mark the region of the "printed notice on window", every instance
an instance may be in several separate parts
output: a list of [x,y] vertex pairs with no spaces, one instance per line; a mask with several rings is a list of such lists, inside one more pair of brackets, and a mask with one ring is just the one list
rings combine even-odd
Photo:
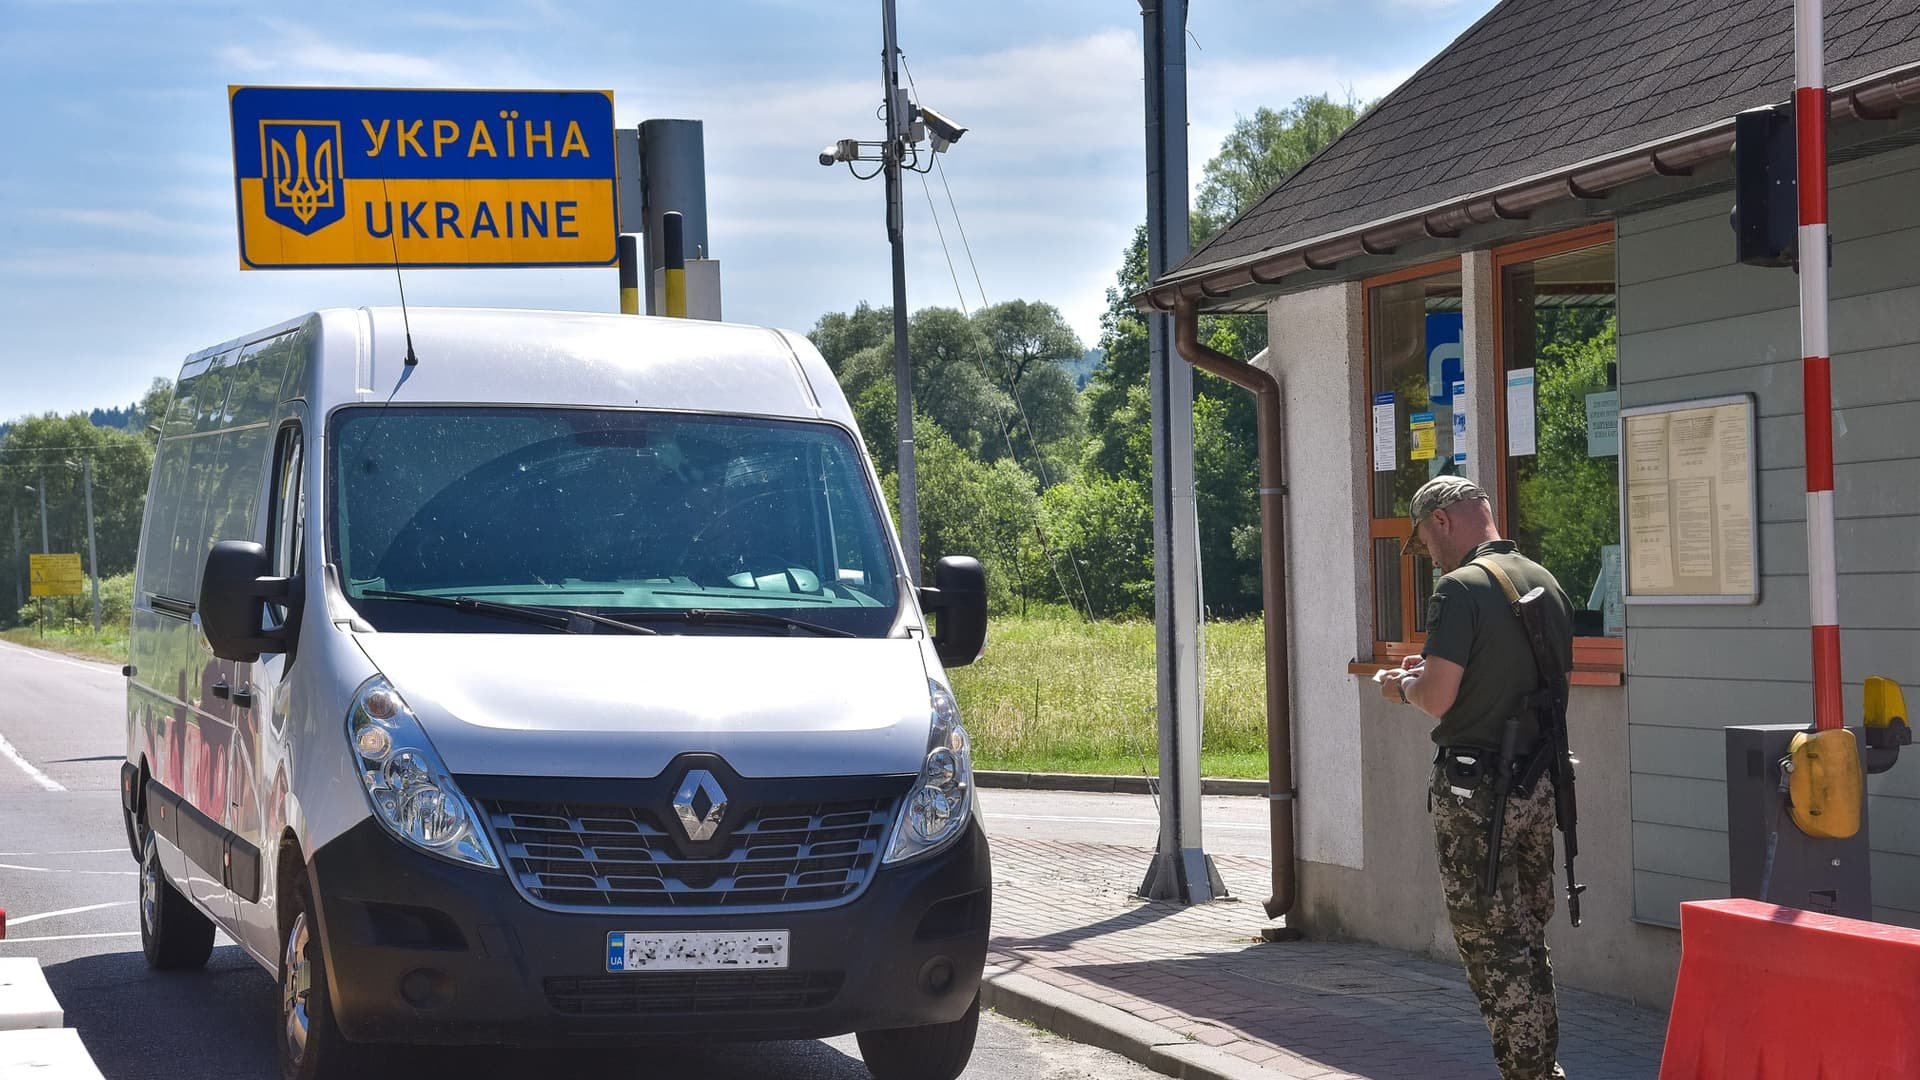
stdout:
[[1530,456],[1536,454],[1535,377],[1535,370],[1530,367],[1511,370],[1506,374],[1506,391],[1508,450],[1509,456]]
[[1397,433],[1395,423],[1394,393],[1387,392],[1375,394],[1373,409],[1373,467],[1375,472],[1395,472],[1397,467]]
[[1626,599],[1630,603],[1750,603],[1758,601],[1754,517],[1753,401],[1744,396],[1625,409],[1619,415]]

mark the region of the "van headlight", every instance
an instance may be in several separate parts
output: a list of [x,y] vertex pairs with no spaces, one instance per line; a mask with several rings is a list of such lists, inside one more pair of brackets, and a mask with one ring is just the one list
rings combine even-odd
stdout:
[[348,718],[347,736],[376,819],[401,840],[431,854],[476,867],[498,869],[500,864],[472,806],[460,791],[414,715],[385,677],[375,676],[359,689]]
[[941,849],[960,834],[971,816],[972,777],[969,742],[954,697],[946,687],[929,678],[930,730],[927,753],[918,777],[897,820],[885,860],[888,864],[903,861]]

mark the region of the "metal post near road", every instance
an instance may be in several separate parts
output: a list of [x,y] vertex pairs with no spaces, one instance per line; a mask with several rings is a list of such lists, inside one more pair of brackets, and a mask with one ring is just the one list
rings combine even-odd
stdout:
[[887,140],[883,155],[887,208],[887,230],[891,248],[898,452],[898,497],[902,543],[911,582],[917,586],[921,579],[919,529],[913,431],[912,383],[908,343],[908,326],[904,260],[902,170],[908,120],[899,82],[899,62],[894,0],[882,0],[884,101]]
[[618,242],[618,284],[620,309],[623,314],[636,315],[641,312],[641,302],[639,284],[640,269],[639,264],[638,238],[630,233],[620,235]]
[[1834,483],[1828,295],[1829,259],[1826,121],[1828,110],[1823,61],[1824,33],[1822,0],[1795,0],[1795,123],[1797,147],[1798,255],[1799,299],[1803,365],[1806,513],[1814,691],[1814,726],[1819,731],[1843,728],[1834,513]]
[[[1226,895],[1202,842],[1199,757],[1201,720],[1200,579],[1193,473],[1192,368],[1174,357],[1171,315],[1157,313],[1146,316],[1149,330],[1153,524],[1161,825],[1157,852],[1139,891],[1146,898],[1198,903]],[[1185,61],[1186,0],[1140,0],[1144,21],[1148,206],[1148,278],[1155,281],[1185,256],[1189,248],[1187,132]]]
[[17,611],[24,603],[25,598],[22,584],[23,578],[20,572],[23,563],[21,545],[19,518],[19,512],[17,505],[12,508],[12,543],[10,552],[14,568],[16,599],[13,611]]
[[92,603],[92,627],[96,637],[100,634],[102,619],[95,537],[92,484],[91,455],[83,456],[83,470],[87,534],[88,573],[91,581]]
[[45,473],[44,468],[39,471],[39,484],[36,490],[38,495],[39,505],[39,513],[42,547],[41,554],[51,554],[51,549],[49,540],[46,495],[46,486]]

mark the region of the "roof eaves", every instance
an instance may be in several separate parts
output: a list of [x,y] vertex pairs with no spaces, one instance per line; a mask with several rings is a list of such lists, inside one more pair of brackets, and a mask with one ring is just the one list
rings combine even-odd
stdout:
[[[1345,259],[1388,253],[1399,245],[1427,237],[1445,238],[1468,226],[1506,218],[1521,218],[1542,207],[1567,199],[1589,198],[1626,183],[1654,174],[1679,174],[1732,148],[1733,117],[1724,117],[1675,134],[1366,222],[1203,266],[1182,265],[1131,298],[1141,310],[1170,310],[1177,294],[1220,299],[1247,285],[1275,286],[1288,275],[1310,269],[1327,269]],[[1920,63],[1912,63],[1829,88],[1829,115],[1835,119],[1888,118],[1909,103],[1920,102]]]

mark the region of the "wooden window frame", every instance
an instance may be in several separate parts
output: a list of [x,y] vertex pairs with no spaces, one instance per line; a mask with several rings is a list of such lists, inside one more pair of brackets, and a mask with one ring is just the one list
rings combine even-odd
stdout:
[[[1498,472],[1498,517],[1502,535],[1511,535],[1511,494],[1509,479],[1505,383],[1507,364],[1505,270],[1514,265],[1618,241],[1614,222],[1606,221],[1500,246],[1493,250],[1492,280],[1494,360],[1498,389],[1493,395],[1496,451],[1500,465]],[[1624,671],[1624,636],[1616,638],[1601,637],[1575,637],[1571,682],[1580,685],[1621,685]],[[1614,281],[1617,311],[1618,280]]]
[[[1465,260],[1460,254],[1362,279],[1363,414],[1366,418],[1367,445],[1371,447],[1373,386],[1372,317],[1375,289],[1450,273],[1460,274],[1464,284]],[[1398,641],[1382,639],[1374,618],[1375,604],[1370,602],[1367,609],[1368,631],[1376,663],[1364,665],[1364,673],[1369,674],[1381,663],[1398,663],[1407,656],[1421,652],[1426,635],[1412,630],[1417,621],[1414,597],[1413,557],[1402,555],[1400,579],[1401,625],[1407,629],[1408,638]],[[1365,502],[1368,517],[1367,596],[1371,602],[1379,577],[1375,548],[1377,540],[1390,538],[1404,542],[1411,534],[1411,523],[1405,518],[1382,518],[1374,516],[1377,477],[1369,450]]]
[[[1498,461],[1496,503],[1502,535],[1508,535],[1511,494],[1507,476],[1507,420],[1504,389],[1507,357],[1504,270],[1512,265],[1618,241],[1614,222],[1606,221],[1502,245],[1493,249],[1491,312],[1496,382],[1491,413]],[[1423,649],[1425,634],[1409,631],[1406,641],[1380,639],[1374,619],[1374,590],[1379,579],[1374,546],[1381,539],[1405,540],[1412,532],[1407,519],[1374,517],[1376,477],[1370,456],[1367,462],[1366,508],[1369,522],[1366,561],[1369,633],[1373,658],[1349,664],[1353,674],[1370,674],[1378,666],[1394,664]],[[1456,271],[1465,279],[1465,255],[1457,255],[1362,279],[1362,322],[1363,412],[1371,445],[1373,385],[1372,320],[1374,289]],[[1574,667],[1569,680],[1576,685],[1621,685],[1624,671],[1624,638],[1577,637],[1574,642]],[[1410,628],[1415,624],[1413,558],[1402,555],[1400,581],[1402,626]]]

